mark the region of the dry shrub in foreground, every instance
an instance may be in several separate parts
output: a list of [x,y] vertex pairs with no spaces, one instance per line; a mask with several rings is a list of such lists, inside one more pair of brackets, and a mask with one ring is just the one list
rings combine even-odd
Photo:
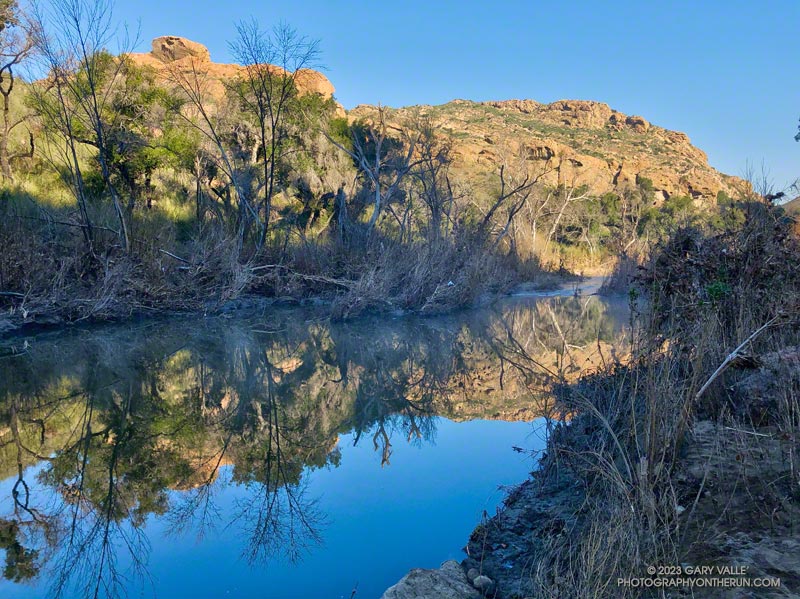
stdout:
[[0,332],[31,324],[43,325],[86,320],[108,320],[128,317],[133,314],[152,313],[167,310],[200,310],[237,296],[251,283],[252,275],[247,265],[241,264],[235,243],[221,231],[208,231],[179,246],[164,232],[155,231],[138,239],[130,252],[123,252],[113,232],[98,230],[90,251],[75,227],[45,219],[28,220],[8,217],[0,228],[0,296]]
[[782,576],[785,590],[800,590],[797,534],[800,521],[800,363],[798,313],[800,290],[800,251],[789,220],[770,206],[751,204],[743,229],[710,236],[692,228],[680,231],[654,253],[637,285],[649,305],[637,318],[638,331],[631,364],[614,366],[557,391],[564,414],[578,414],[570,421],[556,425],[536,479],[539,490],[554,488],[566,480],[577,507],[558,523],[556,536],[552,518],[536,523],[533,534],[541,538],[539,548],[530,558],[530,591],[537,597],[671,596],[669,590],[649,591],[617,584],[618,578],[647,576],[647,566],[691,564],[749,565],[751,576]]

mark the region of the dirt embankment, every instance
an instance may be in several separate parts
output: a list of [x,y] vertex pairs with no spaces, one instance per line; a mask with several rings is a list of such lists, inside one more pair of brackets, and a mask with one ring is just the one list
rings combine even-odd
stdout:
[[[673,526],[686,545],[672,563],[653,564],[656,568],[681,567],[684,575],[669,575],[670,579],[696,580],[698,576],[684,574],[698,567],[714,568],[704,580],[728,579],[733,588],[705,587],[694,595],[712,598],[800,597],[800,499],[796,464],[791,464],[791,439],[786,439],[773,424],[742,429],[703,419],[692,427],[678,467],[672,476],[677,520]],[[495,584],[496,591],[489,596],[503,599],[538,598],[553,558],[564,556],[553,547],[563,547],[570,536],[596,526],[602,531],[604,523],[587,521],[582,511],[586,498],[576,479],[562,472],[554,474],[555,459],[547,455],[537,473],[510,493],[499,513],[476,528],[465,549],[469,557],[462,562],[463,570],[488,576]],[[768,364],[736,386],[740,410],[763,416],[765,410],[778,409],[780,390],[800,381],[800,353],[796,347],[767,357]],[[585,444],[581,430],[584,424],[579,417],[567,428],[569,432],[559,441],[580,451]],[[550,587],[560,588],[562,597],[575,597],[572,580],[548,580]],[[607,586],[607,597],[639,595],[612,580]],[[629,578],[655,579],[645,569],[626,573]],[[666,597],[689,597],[685,587],[666,591]],[[753,585],[777,585],[753,590]],[[739,573],[726,576],[726,568]]]

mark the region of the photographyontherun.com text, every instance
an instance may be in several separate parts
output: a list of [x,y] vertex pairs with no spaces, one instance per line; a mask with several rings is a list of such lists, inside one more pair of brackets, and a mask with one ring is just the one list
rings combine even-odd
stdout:
[[771,577],[747,577],[747,566],[648,566],[646,576],[628,577],[617,577],[617,586],[633,588],[780,588],[781,582],[779,578]]

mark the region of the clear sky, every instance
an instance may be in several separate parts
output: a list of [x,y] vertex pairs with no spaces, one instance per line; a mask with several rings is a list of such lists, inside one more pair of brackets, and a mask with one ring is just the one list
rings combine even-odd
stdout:
[[336,87],[336,97],[347,109],[361,103],[390,105],[439,104],[457,98],[476,100],[529,98],[545,103],[560,99],[599,100],[624,113],[640,115],[658,125],[688,133],[693,143],[708,153],[711,164],[726,173],[743,176],[748,162],[761,171],[762,160],[779,190],[800,176],[800,144],[794,141],[800,110],[800,65],[796,39],[800,33],[800,0],[590,1],[547,2],[514,0],[498,1],[403,0],[399,2],[312,0],[213,0],[116,0],[116,16],[132,25],[140,24],[142,51],[148,51],[150,39],[162,35],[180,35],[205,44],[216,62],[231,62],[227,41],[234,37],[234,22],[253,16],[268,28],[281,20],[321,42],[324,72]]

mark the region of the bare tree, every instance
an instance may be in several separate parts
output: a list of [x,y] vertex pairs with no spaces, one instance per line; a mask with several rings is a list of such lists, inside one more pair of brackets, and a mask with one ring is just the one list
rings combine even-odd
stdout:
[[515,240],[525,236],[529,233],[529,250],[531,256],[535,255],[538,239],[539,224],[544,217],[550,203],[554,196],[551,190],[544,189],[540,187],[531,194],[530,200],[525,203],[523,217],[524,228],[522,233],[518,230],[523,227],[516,221],[513,223]]
[[257,21],[253,20],[240,22],[237,26],[237,39],[230,44],[233,55],[244,67],[244,76],[233,86],[245,111],[255,118],[258,129],[260,147],[257,153],[263,176],[263,198],[260,210],[263,214],[263,225],[259,245],[263,244],[270,222],[272,202],[275,193],[276,169],[282,154],[284,141],[286,136],[285,122],[288,106],[297,93],[297,80],[302,71],[316,65],[320,55],[319,42],[300,35],[287,24],[278,24],[270,33],[262,30]]
[[404,138],[404,151],[391,151],[393,146],[397,145],[396,140],[389,135],[389,127],[386,122],[385,108],[379,105],[376,122],[353,128],[352,140],[353,148],[349,149],[327,134],[328,140],[351,157],[361,173],[372,186],[373,200],[373,209],[368,225],[370,232],[373,230],[383,209],[399,191],[406,178],[419,163],[419,159],[413,160],[420,138],[420,132],[407,132],[395,128]]
[[0,92],[3,104],[2,109],[3,113],[2,130],[0,134],[0,170],[6,179],[12,179],[11,163],[13,159],[32,155],[34,146],[33,134],[29,132],[29,140],[30,150],[13,155],[9,154],[9,140],[12,131],[26,120],[24,116],[12,119],[11,112],[11,95],[14,90],[16,81],[14,71],[30,54],[34,45],[34,37],[31,24],[20,9],[16,0],[3,0],[0,4]]
[[[579,185],[574,179],[569,182],[560,182],[555,191],[555,198],[561,204],[553,213],[555,217],[553,218],[550,229],[546,238],[543,253],[546,256],[550,245],[568,208],[578,202],[585,201],[590,198],[589,189],[589,185]],[[561,167],[560,162],[557,168],[560,179]]]
[[[43,114],[60,134],[65,144],[66,164],[71,173],[71,181],[91,244],[91,227],[86,209],[86,190],[79,160],[78,144],[87,144],[95,147],[103,183],[111,197],[120,228],[118,233],[126,252],[130,246],[130,231],[120,196],[111,178],[107,133],[114,112],[110,101],[111,91],[123,82],[124,56],[117,58],[108,54],[107,47],[116,36],[119,28],[113,17],[113,2],[109,0],[51,0],[47,7],[35,2],[33,6],[33,21],[37,32],[36,45],[49,71],[49,88],[55,98],[47,98],[41,90],[38,104]],[[117,54],[124,54],[135,43],[125,36]]]
[[621,235],[618,241],[619,249],[619,254],[627,254],[630,248],[639,241],[639,227],[646,209],[651,202],[647,191],[629,186],[627,188],[623,188],[620,197],[619,207],[620,217],[620,229]]
[[[74,110],[67,97],[68,91],[66,83],[70,72],[70,64],[68,60],[42,29],[46,17],[35,4],[34,9],[34,18],[38,25],[36,41],[36,46],[48,72],[48,80],[46,85],[36,84],[32,87],[31,97],[35,104],[36,111],[45,123],[47,135],[54,134],[58,138],[50,146],[51,150],[59,155],[56,159],[50,157],[52,162],[62,162],[69,174],[69,183],[79,208],[81,229],[89,251],[93,252],[94,233],[93,224],[88,212],[86,187],[78,151],[79,143],[76,138]],[[55,102],[50,96],[55,96]]]
[[750,161],[747,160],[742,178],[750,184],[750,191],[744,189],[742,195],[756,201],[763,198],[772,200],[771,196],[784,197],[776,194],[776,185],[771,173],[763,159],[758,167]]
[[249,164],[241,165],[231,147],[225,133],[225,125],[219,106],[210,101],[207,88],[208,76],[199,68],[193,57],[187,68],[172,62],[167,67],[171,79],[183,93],[194,111],[190,112],[185,110],[181,111],[181,116],[210,142],[216,152],[217,165],[229,180],[236,194],[239,213],[237,239],[239,253],[241,252],[252,223],[256,223],[259,230],[259,239],[263,239],[264,224],[258,217],[258,210],[253,200],[252,186],[247,171]]
[[549,162],[536,173],[531,172],[523,160],[518,156],[513,159],[504,159],[499,169],[500,188],[496,198],[479,225],[479,229],[482,235],[488,236],[494,224],[494,219],[497,214],[504,213],[506,218],[492,245],[495,249],[506,236],[511,228],[517,214],[528,204],[535,187],[543,177],[553,170]]
[[418,143],[418,159],[412,174],[419,187],[419,196],[429,210],[430,216],[428,228],[428,236],[431,241],[439,240],[443,232],[441,228],[449,226],[454,200],[454,195],[449,174],[449,170],[452,162],[450,141],[443,141],[437,138],[433,122],[428,118],[423,117],[416,122],[415,127],[419,134]]

